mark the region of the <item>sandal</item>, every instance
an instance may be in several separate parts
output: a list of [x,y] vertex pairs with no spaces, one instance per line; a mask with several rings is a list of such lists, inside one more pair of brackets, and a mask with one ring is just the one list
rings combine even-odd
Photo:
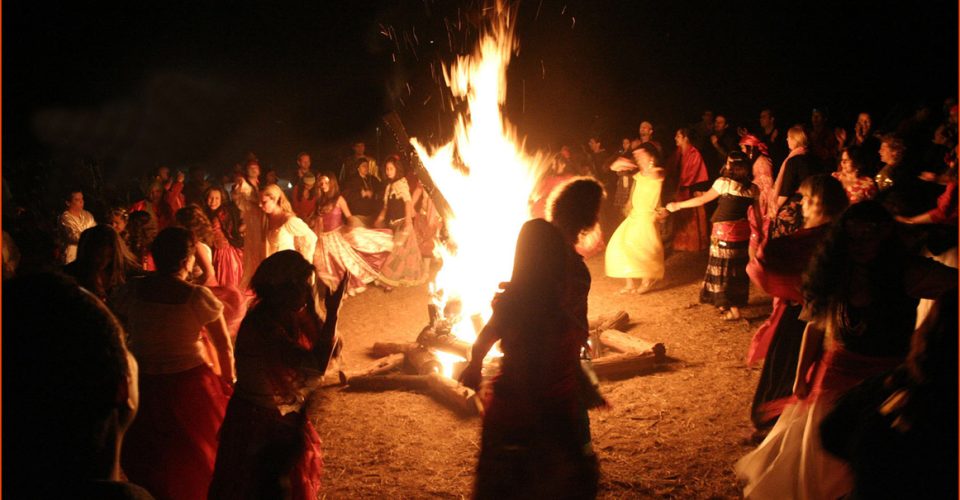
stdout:
[[635,293],[640,294],[644,294],[652,290],[656,284],[657,284],[658,280],[650,280],[646,281],[637,288]]
[[638,288],[624,287],[617,292],[618,295],[626,295],[633,294],[637,293]]
[[732,312],[728,310],[723,313],[723,320],[726,321],[737,321],[741,319],[742,319],[742,317],[739,313],[735,314]]

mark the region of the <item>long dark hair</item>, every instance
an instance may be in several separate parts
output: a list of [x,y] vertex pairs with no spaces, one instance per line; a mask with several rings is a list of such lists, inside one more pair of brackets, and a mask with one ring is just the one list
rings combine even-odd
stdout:
[[[813,256],[803,279],[802,290],[806,306],[814,318],[823,317],[830,312],[831,305],[842,305],[849,302],[852,292],[853,271],[859,266],[866,266],[868,271],[869,289],[876,299],[894,296],[897,290],[902,290],[904,270],[903,263],[908,253],[897,235],[893,217],[877,202],[866,200],[849,207],[831,228]],[[858,257],[851,248],[852,244],[862,243],[865,239],[873,239],[877,254],[868,262],[857,262]],[[846,322],[846,317],[840,317],[841,326]]]
[[[100,224],[82,232],[79,239],[76,260],[67,267],[68,273],[76,277],[79,283],[98,295],[102,296],[114,288],[125,283],[127,274],[139,267],[136,261],[117,231],[111,226],[104,224]],[[101,258],[105,251],[112,251],[112,258],[107,262],[101,262]],[[101,265],[106,265],[103,269],[97,268]]]
[[[284,250],[271,255],[260,264],[250,281],[250,288],[257,297],[241,324],[237,343],[238,365],[247,362],[245,355],[251,352],[256,353],[258,363],[265,367],[269,382],[276,396],[291,396],[305,381],[304,375],[297,368],[311,355],[305,345],[311,345],[317,341],[317,337],[302,338],[306,334],[316,334],[320,332],[321,323],[318,312],[319,285],[313,285],[310,280],[315,271],[314,266],[294,250]],[[286,397],[280,402],[295,403]],[[304,321],[311,323],[304,328]]]
[[720,173],[721,176],[732,180],[740,184],[745,187],[749,187],[753,180],[752,167],[749,162],[747,155],[740,151],[734,151],[728,154],[727,163],[722,169]]
[[[243,236],[240,234],[241,216],[239,209],[227,195],[223,188],[216,186],[211,186],[204,192],[202,208],[204,213],[212,225],[216,221],[220,222],[221,229],[231,246],[241,248],[244,246]],[[213,191],[220,193],[221,199],[221,205],[215,210],[211,210],[205,201]]]

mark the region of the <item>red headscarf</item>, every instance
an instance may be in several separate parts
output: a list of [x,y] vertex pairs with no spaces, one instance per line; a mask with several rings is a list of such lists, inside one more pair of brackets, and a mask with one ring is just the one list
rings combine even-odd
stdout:
[[768,148],[766,144],[762,142],[759,138],[751,134],[747,134],[742,136],[739,143],[741,145],[747,145],[752,146],[758,148],[763,155],[769,156]]

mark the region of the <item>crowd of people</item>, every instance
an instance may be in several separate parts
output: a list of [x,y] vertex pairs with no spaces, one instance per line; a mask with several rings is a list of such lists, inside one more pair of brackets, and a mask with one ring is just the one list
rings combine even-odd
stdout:
[[[656,293],[667,271],[664,260],[673,252],[709,252],[698,300],[717,309],[722,321],[741,321],[752,283],[773,297],[773,311],[752,338],[746,362],[763,366],[750,412],[758,447],[735,467],[750,498],[826,498],[867,492],[885,471],[876,456],[903,452],[924,465],[910,469],[955,491],[955,484],[929,470],[956,470],[956,454],[943,454],[938,444],[956,442],[956,430],[936,407],[940,395],[956,404],[955,358],[930,350],[955,340],[957,268],[957,106],[953,103],[940,118],[926,110],[881,133],[863,112],[851,130],[828,127],[825,110],[813,109],[809,123],[781,130],[772,109],[761,110],[758,127],[734,129],[725,116],[704,112],[702,121],[673,131],[675,148],[663,147],[648,120],[613,153],[593,136],[581,148],[563,146],[530,199],[531,220],[520,233],[512,279],[494,300],[494,315],[476,343],[463,383],[480,385],[480,361],[498,340],[505,357],[485,419],[476,490],[478,498],[565,494],[587,499],[597,493],[598,465],[592,449],[580,358],[587,337],[586,300],[591,278],[583,260],[603,252],[605,274],[625,282],[620,294]],[[340,302],[374,284],[385,290],[424,283],[434,269],[443,220],[417,173],[398,155],[379,164],[357,143],[337,171],[315,171],[308,153],[298,153],[289,183],[272,171],[261,175],[260,161],[252,154],[220,179],[160,167],[150,174],[140,202],[106,207],[96,216],[85,210],[83,190],[67,190],[54,234],[42,234],[22,216],[3,228],[4,291],[4,309],[36,307],[33,299],[73,315],[99,347],[87,346],[31,366],[17,365],[24,375],[58,363],[71,380],[90,420],[78,431],[79,448],[97,463],[63,462],[73,473],[44,488],[121,488],[129,498],[316,498],[322,467],[319,437],[303,410],[313,387],[341,346],[335,330]],[[14,323],[8,334],[30,350],[39,331],[60,340],[65,316],[47,315],[39,325]],[[27,492],[37,478],[25,472],[17,486]],[[857,418],[865,422],[855,438],[835,429],[859,428]],[[896,434],[895,443],[878,438],[879,433]]]

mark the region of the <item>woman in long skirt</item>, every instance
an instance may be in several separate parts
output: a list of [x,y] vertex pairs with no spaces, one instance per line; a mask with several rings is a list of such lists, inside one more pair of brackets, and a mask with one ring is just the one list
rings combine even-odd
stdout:
[[[223,419],[234,376],[233,350],[223,315],[223,305],[206,287],[189,284],[186,280],[193,266],[196,241],[189,229],[170,227],[161,232],[154,241],[152,251],[157,268],[156,274],[130,281],[118,296],[114,308],[124,320],[130,339],[130,347],[140,367],[140,412],[125,437],[121,458],[122,468],[132,481],[147,488],[157,499],[205,499],[213,472],[217,445],[217,434]],[[215,348],[221,373],[217,376],[204,359],[201,335],[207,336]]]
[[[284,249],[265,259],[252,277],[250,285],[257,298],[242,324],[237,343],[237,385],[222,427],[215,470],[208,498],[215,500],[250,500],[272,498],[315,500],[319,494],[323,464],[320,438],[304,410],[306,399],[315,383],[321,379],[336,343],[336,324],[346,279],[333,295],[321,296],[314,284],[314,266],[297,252]],[[325,319],[320,318],[319,311],[321,299],[326,310]]]
[[759,213],[758,199],[759,189],[751,182],[752,174],[748,159],[743,153],[737,151],[730,154],[720,177],[707,192],[700,196],[681,202],[668,203],[666,209],[671,212],[686,208],[697,207],[716,199],[719,203],[712,217],[713,227],[706,273],[700,293],[700,302],[716,306],[724,315],[724,320],[737,320],[741,318],[740,309],[748,303],[749,279],[745,269],[750,258],[748,248],[751,230],[747,217],[748,208],[753,207]]
[[349,282],[346,293],[352,296],[365,290],[367,284],[381,278],[380,270],[393,248],[393,238],[389,230],[368,229],[359,225],[349,230],[344,226],[344,219],[352,216],[350,209],[345,200],[339,193],[338,183],[333,176],[321,175],[319,183],[318,210],[312,226],[318,237],[314,260],[318,276],[330,289],[336,289],[343,274],[349,272]]
[[643,143],[633,153],[634,162],[623,158],[617,160],[610,168],[623,174],[632,175],[634,182],[630,200],[631,207],[627,216],[613,234],[607,246],[605,257],[605,268],[607,276],[626,279],[625,287],[620,290],[620,294],[633,293],[646,293],[664,276],[664,253],[656,223],[657,213],[664,176],[663,169],[658,166],[658,152],[653,144]]
[[417,237],[413,224],[414,215],[412,199],[408,182],[404,175],[403,169],[398,160],[389,158],[385,163],[384,169],[387,185],[385,189],[383,208],[375,223],[375,227],[387,227],[393,230],[394,248],[381,269],[383,277],[380,281],[388,287],[399,286],[410,286],[422,283],[426,276]]

